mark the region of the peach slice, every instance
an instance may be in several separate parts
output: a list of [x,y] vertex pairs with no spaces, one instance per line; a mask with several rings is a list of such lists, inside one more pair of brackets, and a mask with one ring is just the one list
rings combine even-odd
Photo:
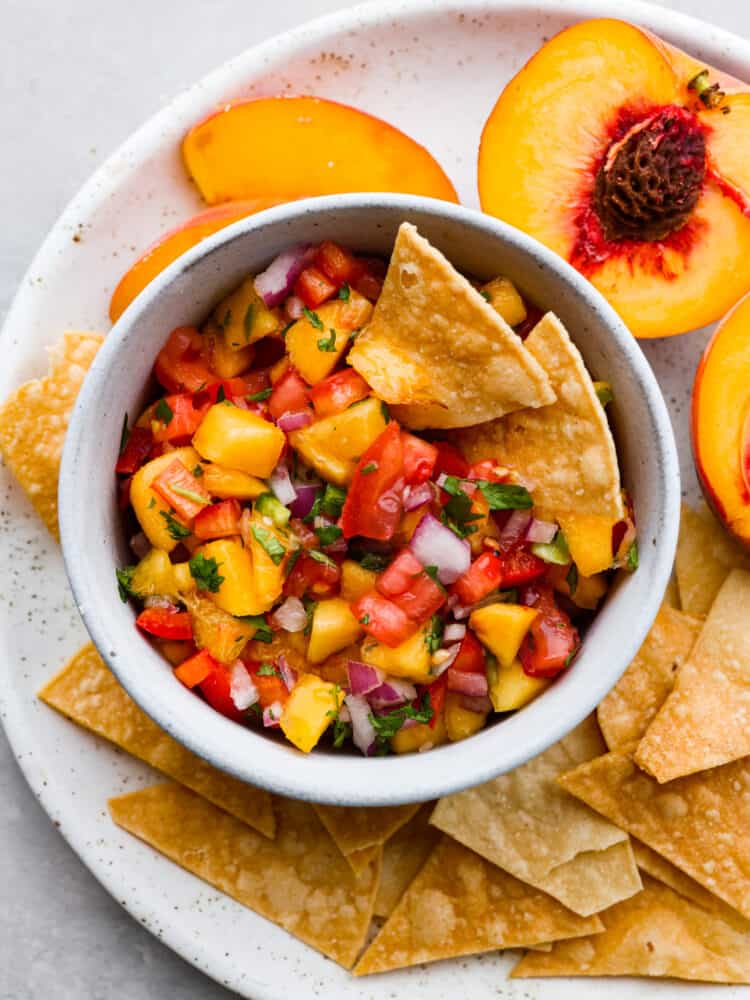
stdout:
[[478,178],[481,208],[530,233],[575,265],[609,299],[637,337],[655,337],[682,333],[720,318],[750,287],[750,272],[745,263],[750,253],[750,179],[750,93],[720,93],[718,87],[741,86],[738,81],[703,70],[701,64],[639,28],[615,19],[585,21],[561,32],[538,51],[502,92],[484,127],[479,153]]
[[457,195],[448,177],[427,150],[390,124],[349,106],[310,96],[280,96],[237,101],[226,105],[193,127],[186,135],[182,148],[185,165],[207,203],[261,196],[286,200],[304,195],[320,195],[349,192],[380,191],[411,193],[457,202]]
[[736,305],[715,332],[704,353],[696,374],[693,391],[691,418],[692,443],[697,472],[707,499],[717,515],[731,533],[746,545],[750,547],[750,294]]
[[278,204],[278,199],[256,198],[252,200],[229,202],[206,210],[190,218],[161,237],[140,256],[120,280],[111,298],[109,310],[110,319],[114,323],[138,294],[162,271],[188,250],[206,237],[242,218]]

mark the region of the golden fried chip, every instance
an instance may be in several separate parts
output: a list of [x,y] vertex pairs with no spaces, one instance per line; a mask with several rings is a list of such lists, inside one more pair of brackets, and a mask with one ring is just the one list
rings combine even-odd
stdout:
[[675,567],[682,610],[691,615],[701,617],[706,616],[719,590],[730,571],[735,568],[750,570],[750,559],[730,537],[704,504],[696,512],[683,503]]
[[414,817],[391,837],[384,845],[380,884],[375,902],[374,916],[387,917],[392,913],[401,897],[436,845],[442,834],[428,822],[435,803],[428,803],[421,807]]
[[474,287],[408,222],[400,226],[383,288],[370,321],[358,336],[347,360],[388,404],[418,404],[394,412],[398,419],[412,427],[459,427],[491,419],[519,408],[539,406],[552,402],[555,397],[543,369],[508,325]]
[[166,734],[136,705],[102,661],[92,644],[86,644],[69,662],[66,666],[39,691],[38,696],[45,703],[81,726],[113,743],[127,752],[189,788],[270,838],[275,835],[275,821],[269,793],[265,790],[249,785],[213,767]]
[[608,748],[612,750],[631,744],[640,739],[673,688],[677,670],[687,657],[703,622],[663,604],[649,633],[637,654],[617,684],[597,707],[598,721]]
[[41,379],[34,379],[20,386],[0,408],[0,453],[26,493],[35,509],[52,535],[59,540],[57,513],[57,486],[64,439],[72,409],[84,378],[103,339],[99,334],[69,332],[49,350],[49,374]]
[[344,856],[356,876],[362,875],[369,867],[374,862],[378,860],[382,853],[382,847],[378,846],[374,846],[365,848]]
[[366,975],[428,962],[506,948],[545,943],[563,938],[594,934],[603,927],[598,917],[581,917],[571,912],[549,896],[523,883],[447,837],[443,837],[403,896],[388,920],[354,969],[355,975]]
[[681,608],[679,593],[676,577],[673,573],[668,582],[663,599],[663,604],[678,610],[682,609]]
[[691,652],[676,674],[675,686],[646,731],[635,752],[635,762],[662,783],[735,760],[750,754],[750,573],[733,569],[720,590]]
[[510,974],[517,978],[560,976],[607,976],[628,975],[728,983],[750,983],[750,931],[743,932],[730,923],[694,904],[667,887],[645,876],[643,892],[601,914],[606,931],[591,937],[557,942],[548,953],[527,953]]
[[520,879],[552,895],[572,911],[587,917],[640,890],[641,884],[626,833],[589,810],[559,788],[555,779],[568,769],[601,753],[604,747],[594,717],[590,717],[577,728],[538,757],[513,771],[485,784],[439,800],[430,822],[486,859]]
[[588,576],[608,568],[612,564],[611,528],[625,516],[621,493],[618,459],[606,415],[580,353],[555,315],[547,312],[524,343],[547,372],[557,397],[556,402],[538,409],[518,411],[491,423],[457,432],[455,439],[471,463],[490,457],[522,473],[529,487],[541,517],[558,521],[566,535],[572,556],[582,574]]
[[379,876],[379,861],[359,878],[355,876],[308,804],[274,796],[274,807],[277,819],[277,837],[271,842],[241,822],[180,785],[165,783],[110,800],[109,806],[113,821],[184,868],[349,969],[365,943]]
[[[420,808],[419,804],[381,807],[354,807],[323,805],[314,804],[313,808],[343,855],[349,859],[354,854],[368,848],[380,847],[400,828],[411,819]],[[356,857],[353,864],[357,865]]]
[[746,917],[750,918],[750,785],[750,759],[746,758],[661,785],[636,766],[629,751],[610,752],[561,775],[558,781],[563,788],[669,860],[678,868]]

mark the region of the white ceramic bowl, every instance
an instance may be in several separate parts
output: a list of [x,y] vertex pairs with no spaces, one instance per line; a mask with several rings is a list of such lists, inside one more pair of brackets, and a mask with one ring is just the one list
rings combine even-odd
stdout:
[[[652,623],[671,572],[678,528],[680,489],[676,451],[669,417],[658,385],[636,342],[606,302],[574,269],[525,234],[475,211],[435,200],[386,194],[322,197],[278,207],[229,226],[187,253],[149,285],[112,329],[86,380],[69,426],[60,480],[60,519],[64,559],[79,611],[100,653],[135,701],[168,733],[212,764],[242,779],[289,796],[342,805],[383,805],[430,799],[487,780],[532,758],[565,734],[593,709],[623,672]],[[175,680],[171,669],[134,626],[134,610],[118,600],[114,568],[132,561],[122,530],[113,471],[124,413],[134,416],[142,409],[155,356],[173,327],[202,321],[214,304],[248,274],[261,270],[279,251],[298,241],[332,239],[363,253],[389,254],[399,223],[408,219],[462,271],[483,278],[505,273],[540,307],[553,309],[567,326],[594,376],[611,381],[615,400],[611,408],[624,482],[634,499],[639,534],[640,566],[635,574],[621,574],[588,631],[576,663],[535,702],[467,740],[422,754],[378,758],[321,750],[305,756],[279,738],[241,727],[220,715]]]

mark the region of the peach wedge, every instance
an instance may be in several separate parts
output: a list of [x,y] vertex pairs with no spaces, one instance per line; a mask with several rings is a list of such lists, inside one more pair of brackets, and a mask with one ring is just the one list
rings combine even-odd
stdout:
[[615,19],[584,21],[565,30],[546,43],[504,89],[484,126],[479,154],[478,181],[482,209],[530,233],[572,263],[608,298],[637,337],[658,337],[682,333],[719,319],[750,287],[750,95],[744,85],[703,65],[637,27]]
[[288,200],[302,196],[369,191],[383,191],[419,194],[455,202],[459,199],[449,179],[428,151],[390,124],[349,106],[310,96],[280,96],[237,101],[226,105],[193,127],[186,135],[182,148],[185,166],[208,204],[229,200],[264,197]]

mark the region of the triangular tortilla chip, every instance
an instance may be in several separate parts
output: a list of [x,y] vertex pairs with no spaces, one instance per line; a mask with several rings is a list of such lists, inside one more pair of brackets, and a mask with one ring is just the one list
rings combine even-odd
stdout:
[[378,846],[371,846],[344,856],[356,876],[362,875],[372,863],[378,859],[381,855],[382,847]]
[[[457,432],[455,439],[471,463],[490,457],[518,471],[527,482],[540,516],[558,522],[568,538],[571,554],[583,574],[588,576],[607,568],[612,564],[611,527],[624,517],[618,458],[604,408],[598,398],[592,381],[579,352],[557,317],[548,312],[533,329],[524,343],[547,372],[557,397],[556,403],[537,409],[519,411],[485,425]],[[594,554],[589,550],[593,537],[603,540]]]
[[741,570],[733,570],[720,590],[690,654],[677,673],[674,688],[648,728],[636,750],[635,761],[662,783],[735,760],[750,754],[750,574]]
[[677,671],[689,654],[702,625],[700,621],[663,604],[649,633],[637,654],[617,684],[598,706],[597,717],[608,748],[612,750],[631,744],[641,738],[673,688]]
[[676,577],[673,573],[667,585],[664,596],[663,601],[664,604],[677,610],[681,610],[681,606],[680,602],[679,593]]
[[26,493],[35,509],[52,535],[59,540],[57,512],[57,487],[64,440],[70,416],[83,380],[103,340],[100,334],[67,332],[64,337],[49,349],[49,375],[22,384],[0,407],[0,453]]
[[627,975],[679,979],[723,983],[750,983],[750,932],[744,933],[731,924],[680,896],[668,887],[645,877],[643,892],[601,914],[606,931],[593,937],[557,942],[549,953],[527,953],[510,974],[516,978],[559,976],[618,976]]
[[109,809],[115,822],[184,868],[349,969],[365,943],[379,876],[379,858],[358,880],[307,803],[274,797],[278,836],[272,842],[180,785],[166,783],[110,800]]
[[640,890],[640,881],[626,834],[569,796],[555,782],[559,774],[601,753],[603,745],[594,717],[590,717],[565,738],[528,763],[488,783],[439,800],[430,822],[486,859],[520,879],[552,895],[571,910],[586,917]]
[[730,537],[704,504],[696,512],[683,503],[675,567],[682,610],[691,615],[701,617],[707,615],[719,590],[730,571],[735,568],[750,570],[750,558]]
[[439,831],[428,822],[435,803],[426,803],[412,819],[392,836],[384,845],[380,883],[375,901],[374,914],[380,917],[388,917],[392,913],[401,897],[434,848],[441,837]]
[[519,881],[445,836],[430,856],[377,936],[354,969],[355,975],[366,975],[428,962],[500,949],[547,942],[597,932],[602,926],[598,917],[583,918],[572,913],[549,896]]
[[612,752],[582,765],[557,779],[563,788],[659,853],[718,897],[750,919],[750,759],[746,758],[662,785],[637,767],[631,753],[623,750]]
[[69,662],[66,666],[39,691],[38,698],[81,726],[102,737],[182,784],[271,838],[275,835],[275,821],[269,793],[265,790],[249,785],[215,768],[188,750],[160,729],[133,701],[104,664],[92,644],[87,644]]
[[380,847],[399,829],[413,817],[420,807],[419,803],[397,806],[375,807],[354,807],[323,805],[314,804],[313,808],[343,855],[349,857],[355,853],[371,847]]
[[523,407],[540,406],[555,400],[547,376],[521,340],[473,286],[410,223],[403,223],[399,228],[384,285],[370,321],[357,338],[347,360],[359,372],[387,404],[420,404],[394,413],[398,419],[413,427],[459,427],[484,421]]

